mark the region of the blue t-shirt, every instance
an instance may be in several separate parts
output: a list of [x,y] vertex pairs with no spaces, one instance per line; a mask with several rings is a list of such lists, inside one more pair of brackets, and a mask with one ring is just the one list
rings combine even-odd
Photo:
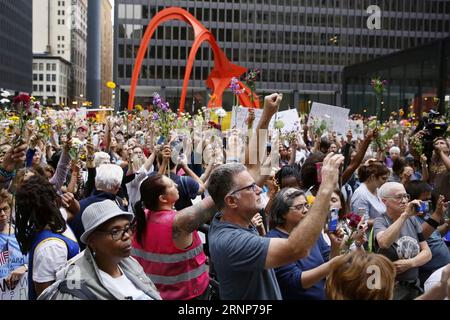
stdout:
[[[0,258],[0,279],[5,278],[9,275],[10,272],[28,263],[28,259],[27,255],[23,255],[21,251],[18,243],[16,238],[14,234],[11,235],[0,233],[0,254],[2,254],[3,258]],[[8,255],[4,255],[6,250],[8,250]]]
[[228,222],[220,221],[222,214],[218,213],[213,219],[209,231],[209,248],[212,261],[216,270],[219,283],[220,299],[225,300],[281,300],[282,298],[279,286],[276,277],[274,269],[265,269],[265,265],[270,239],[259,236],[255,227],[244,228]]
[[[311,249],[309,256],[281,267],[275,268],[277,278],[281,291],[284,300],[322,300],[326,299],[325,292],[325,279],[321,279],[309,288],[302,288],[301,278],[303,271],[307,271],[315,268],[325,263],[324,256],[326,253],[321,251],[321,248],[325,248],[325,242],[321,236]],[[272,238],[282,238],[287,239],[289,235],[275,228],[270,230],[266,236]]]
[[[431,251],[432,255],[432,259],[424,265],[420,267],[420,271],[430,271],[432,272],[444,266],[450,262],[450,252],[445,242],[437,229],[436,228],[426,241]],[[416,217],[419,223],[421,224],[425,221],[420,217]]]

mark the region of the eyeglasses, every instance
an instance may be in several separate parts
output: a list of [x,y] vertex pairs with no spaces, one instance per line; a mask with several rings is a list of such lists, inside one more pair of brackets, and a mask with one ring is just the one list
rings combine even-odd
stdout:
[[96,232],[110,234],[113,240],[116,241],[123,238],[126,232],[127,234],[131,236],[134,231],[135,227],[135,223],[131,223],[133,224],[128,225],[123,228],[110,230],[111,231],[101,230],[96,230]]
[[255,182],[253,183],[252,184],[236,190],[230,193],[229,196],[231,196],[238,192],[248,189],[250,189],[251,188],[253,192],[256,192],[257,190],[257,186]]
[[304,211],[309,209],[310,208],[309,204],[305,203],[306,204],[300,204],[293,206],[289,207],[292,209],[294,209],[300,211]]
[[400,194],[402,195],[398,195],[390,197],[384,197],[387,198],[392,198],[398,201],[400,201],[404,199],[407,199],[408,202],[410,199],[410,195],[408,194]]
[[5,207],[0,208],[0,213],[3,212],[7,212],[11,209],[10,208],[9,206],[5,206]]

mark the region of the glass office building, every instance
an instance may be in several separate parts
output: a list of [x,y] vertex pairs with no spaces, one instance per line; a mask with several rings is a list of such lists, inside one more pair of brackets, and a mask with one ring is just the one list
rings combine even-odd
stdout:
[[[163,0],[115,0],[114,59],[114,78],[118,86],[116,94],[121,107],[125,107],[134,62],[143,33],[151,18],[165,8],[175,6],[184,8],[192,14],[211,31],[230,61],[251,69],[258,68],[263,71],[257,85],[260,94],[279,91],[284,93],[283,108],[296,106],[301,109],[306,109],[309,101],[316,101],[342,106],[342,70],[345,66],[371,60],[381,56],[427,43],[450,35],[450,1],[423,0],[419,1],[401,0],[203,0],[189,1]],[[136,102],[145,103],[154,91],[161,92],[176,106],[180,95],[187,57],[193,41],[193,32],[187,24],[177,21],[169,21],[159,27],[150,44],[141,72]],[[195,106],[206,105],[208,94],[204,83],[213,65],[213,59],[209,44],[204,43],[198,53],[189,85],[187,106],[196,101]],[[367,7],[378,4],[381,22],[380,29],[368,29],[368,23],[373,12],[367,13]],[[232,104],[231,92],[224,97],[224,106],[227,110]]]
[[13,1],[7,0],[0,0],[0,88],[8,89],[12,91],[22,91],[31,93],[32,89],[32,62],[33,58],[32,47],[32,3],[28,0],[17,0]]
[[378,78],[389,81],[383,96],[384,103],[382,113],[385,120],[392,111],[398,112],[401,107],[404,111],[412,110],[419,115],[432,109],[442,112],[449,112],[450,90],[450,36],[426,45],[384,56],[369,62],[357,64],[343,69],[343,104],[349,107],[352,113],[356,113],[368,115],[375,115],[376,105],[376,100],[374,91],[370,84],[371,79]]

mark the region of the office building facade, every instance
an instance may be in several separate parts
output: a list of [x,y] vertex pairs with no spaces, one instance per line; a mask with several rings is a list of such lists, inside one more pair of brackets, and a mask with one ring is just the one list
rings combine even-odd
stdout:
[[[251,69],[261,69],[261,77],[257,84],[259,94],[277,91],[284,92],[283,107],[293,106],[306,110],[309,101],[317,101],[341,106],[341,82],[342,70],[345,66],[374,59],[380,56],[420,45],[450,35],[450,1],[425,0],[421,1],[399,0],[255,0],[188,1],[164,0],[115,0],[114,51],[114,78],[119,87],[115,95],[120,95],[120,107],[125,107],[135,58],[143,33],[151,18],[158,12],[172,6],[182,7],[192,14],[210,30],[229,59],[233,62]],[[154,91],[162,92],[171,103],[178,105],[187,57],[193,41],[193,31],[186,23],[172,20],[159,27],[151,42],[141,71],[137,92],[137,102],[146,103]],[[199,99],[198,105],[206,105],[208,97],[204,82],[213,66],[212,50],[204,43],[198,53],[191,77],[187,105]],[[233,102],[229,92],[224,98],[224,107],[228,110]],[[372,5],[377,5],[372,11],[367,10]]]
[[31,93],[32,87],[32,62],[33,58],[32,49],[32,12],[33,8],[29,0],[19,0],[15,1],[5,0],[0,0],[0,88],[18,92],[22,91]]
[[[71,66],[71,74],[69,78],[68,89],[68,103],[78,104],[85,100],[86,92],[86,70],[87,28],[87,0],[33,0],[33,54],[43,60],[44,55],[51,59],[55,57],[59,58],[63,61],[69,62]],[[46,105],[47,97],[53,97],[55,92],[49,92],[48,95],[44,92],[42,102]],[[42,92],[36,92],[36,96],[42,94]],[[53,104],[58,104],[58,102],[53,102]],[[40,83],[35,83],[39,86]]]
[[49,105],[59,105],[63,106],[69,104],[69,97],[70,89],[69,85],[71,82],[71,64],[66,60],[61,57],[53,56],[44,55],[35,55],[33,58],[33,95],[37,100]]

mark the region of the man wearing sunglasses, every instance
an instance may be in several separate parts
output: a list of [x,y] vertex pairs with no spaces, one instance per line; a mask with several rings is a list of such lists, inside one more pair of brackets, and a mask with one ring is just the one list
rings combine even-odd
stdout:
[[416,298],[420,293],[418,268],[426,263],[431,259],[432,255],[424,236],[422,227],[415,217],[420,206],[421,200],[416,200],[410,201],[410,197],[402,184],[395,182],[388,182],[381,186],[378,193],[383,202],[386,206],[386,212],[374,220],[374,235],[376,252],[383,254],[393,261],[395,265],[397,274],[396,278],[397,282],[394,291],[394,300],[410,300]]
[[217,272],[221,299],[231,299],[278,300],[282,298],[277,280],[273,269],[296,261],[308,255],[309,251],[318,239],[329,212],[329,202],[333,191],[338,183],[339,167],[344,160],[343,156],[330,153],[325,159],[322,168],[322,183],[316,197],[314,204],[307,215],[299,226],[293,230],[287,239],[261,237],[251,223],[251,219],[263,206],[261,199],[262,189],[256,184],[254,179],[243,164],[232,163],[223,165],[214,170],[208,182],[208,190],[220,212],[213,218],[209,232],[209,245],[211,257]]

